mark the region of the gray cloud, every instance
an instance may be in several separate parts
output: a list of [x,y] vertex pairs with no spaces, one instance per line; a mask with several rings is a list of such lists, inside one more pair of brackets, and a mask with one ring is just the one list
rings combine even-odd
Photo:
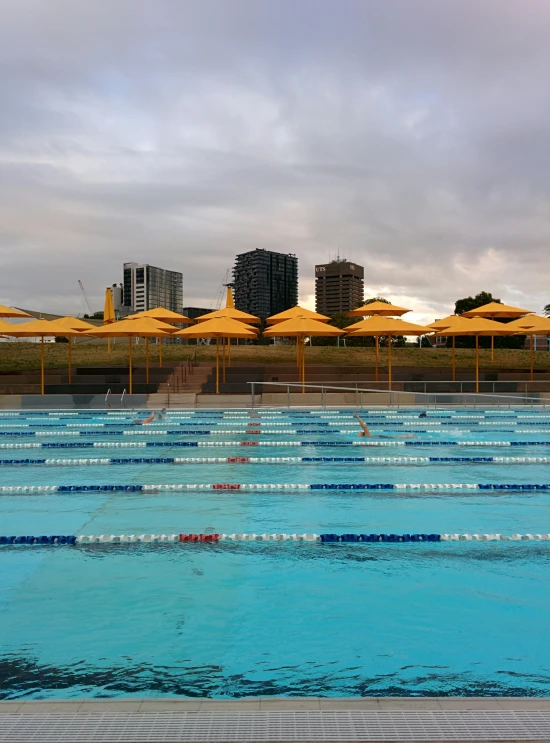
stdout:
[[550,217],[550,83],[550,7],[545,0],[448,0],[302,0],[295,2],[244,0],[120,0],[113,4],[71,0],[25,0],[3,4],[0,32],[0,302],[63,312],[83,311],[76,281],[82,279],[97,308],[102,305],[105,284],[120,280],[123,260],[145,261],[184,272],[186,304],[210,305],[236,253],[257,247],[293,252],[299,256],[302,301],[313,295],[313,264],[339,252],[365,265],[367,290],[409,304],[422,320],[447,313],[457,297],[487,289],[506,300],[538,310],[548,301],[547,240]]

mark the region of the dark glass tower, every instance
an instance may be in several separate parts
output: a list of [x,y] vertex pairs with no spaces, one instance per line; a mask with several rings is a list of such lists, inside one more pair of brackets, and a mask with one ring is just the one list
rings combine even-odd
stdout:
[[293,254],[283,254],[261,249],[237,255],[233,272],[234,294],[236,308],[259,317],[263,320],[272,315],[295,306],[298,302],[298,258]]
[[363,267],[345,260],[338,259],[326,264],[320,264],[315,267],[316,282],[315,280],[316,311],[325,315],[332,316],[336,314],[348,312],[363,303],[364,296],[364,271]]

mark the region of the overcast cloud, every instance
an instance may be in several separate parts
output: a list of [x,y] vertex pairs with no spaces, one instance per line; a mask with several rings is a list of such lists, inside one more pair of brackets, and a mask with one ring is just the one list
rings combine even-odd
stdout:
[[184,272],[184,305],[212,306],[236,253],[260,247],[299,255],[301,301],[312,306],[314,264],[339,254],[365,266],[366,296],[381,294],[416,311],[409,319],[429,320],[451,312],[456,298],[487,289],[506,301],[538,311],[550,300],[549,261],[550,211],[550,4],[547,0],[121,0],[0,0],[0,303],[63,313],[85,312],[76,281],[81,278],[96,309],[102,308],[105,285],[122,280],[122,261],[134,260]]

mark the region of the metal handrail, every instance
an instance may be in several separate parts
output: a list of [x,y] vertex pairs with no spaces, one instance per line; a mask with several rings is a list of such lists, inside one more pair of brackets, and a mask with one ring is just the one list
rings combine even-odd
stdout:
[[109,388],[106,394],[104,402],[106,406],[108,403],[108,399],[111,394],[111,389]]
[[[511,406],[513,400],[518,404],[538,404],[546,407],[545,403],[538,397],[503,395],[496,393],[455,393],[451,392],[433,393],[412,392],[408,391],[366,388],[359,388],[356,384],[355,388],[321,384],[305,384],[306,389],[317,389],[321,391],[321,405],[326,408],[326,392],[332,390],[349,392],[353,390],[356,394],[356,404],[363,405],[363,393],[389,393],[391,406],[393,402],[393,396],[397,393],[397,407],[400,407],[400,395],[411,395],[434,399],[434,407],[437,407],[437,397],[443,397],[447,398],[451,395],[459,395],[463,398],[469,398],[474,405],[482,398],[490,398],[497,394],[497,400],[503,399],[509,401],[507,405]],[[304,389],[302,383],[292,383],[263,381],[247,382],[251,387],[251,408],[254,408],[255,385],[285,387],[287,391],[287,407],[290,407],[290,388]],[[431,405],[428,399],[424,407]]]
[[126,393],[126,389],[125,387],[121,395],[121,402],[120,400],[121,407],[124,407],[124,400]]

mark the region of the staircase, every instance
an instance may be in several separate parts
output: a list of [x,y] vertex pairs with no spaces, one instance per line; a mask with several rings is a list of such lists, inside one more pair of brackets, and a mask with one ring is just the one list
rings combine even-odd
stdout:
[[196,395],[201,393],[203,384],[207,382],[209,376],[213,374],[213,364],[208,362],[199,362],[192,364],[184,362],[174,367],[174,371],[166,381],[159,384],[157,393],[148,395],[148,408],[176,407],[181,406],[194,405]]

